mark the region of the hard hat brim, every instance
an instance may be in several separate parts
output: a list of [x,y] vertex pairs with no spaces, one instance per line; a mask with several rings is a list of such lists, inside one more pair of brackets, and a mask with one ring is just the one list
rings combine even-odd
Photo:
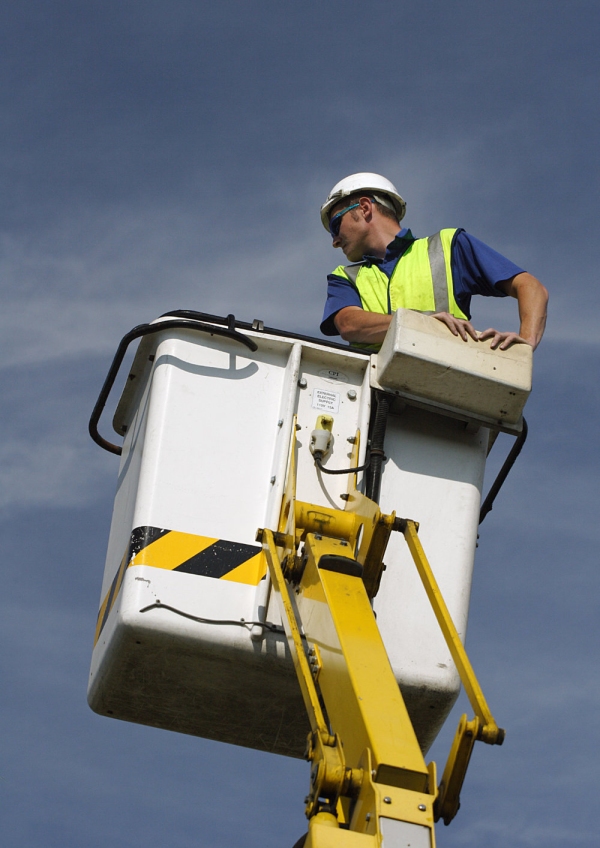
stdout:
[[401,196],[379,186],[371,186],[367,185],[348,189],[349,190],[341,189],[330,194],[325,203],[321,206],[320,215],[324,228],[329,232],[329,217],[331,209],[346,197],[353,194],[362,193],[366,196],[373,194],[379,194],[384,195],[389,198],[393,205],[399,221],[404,217],[406,209],[406,204]]

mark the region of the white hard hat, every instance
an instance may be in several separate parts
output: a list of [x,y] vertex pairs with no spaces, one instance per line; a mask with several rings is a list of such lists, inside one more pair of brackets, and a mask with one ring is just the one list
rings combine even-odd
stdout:
[[381,200],[389,199],[390,203],[383,203],[395,211],[399,222],[404,217],[406,206],[405,202],[393,184],[383,176],[373,173],[356,173],[345,178],[336,184],[331,190],[326,201],[320,209],[321,219],[325,229],[329,230],[329,212],[341,199],[362,190],[367,194],[382,195]]

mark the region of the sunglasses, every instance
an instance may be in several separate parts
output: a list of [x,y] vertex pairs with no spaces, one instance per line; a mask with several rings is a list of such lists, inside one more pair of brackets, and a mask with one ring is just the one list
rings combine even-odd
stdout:
[[329,230],[332,238],[338,238],[341,225],[341,220],[344,215],[351,210],[359,206],[359,203],[354,203],[354,204],[345,208],[339,212],[334,215],[329,222]]

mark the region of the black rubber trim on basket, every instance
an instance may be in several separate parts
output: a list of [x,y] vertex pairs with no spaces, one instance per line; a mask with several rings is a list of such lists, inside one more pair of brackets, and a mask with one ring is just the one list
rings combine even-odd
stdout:
[[[108,441],[101,436],[98,430],[99,421],[127,350],[132,341],[142,337],[167,330],[191,330],[225,337],[241,343],[252,351],[257,351],[257,345],[253,340],[236,330],[234,316],[228,316],[226,327],[206,323],[196,318],[192,319],[180,317],[149,324],[137,325],[123,337],[118,347],[110,368],[95,405],[89,423],[89,432],[91,437],[99,446],[108,451],[118,455],[122,454],[122,448]],[[203,313],[189,313],[199,315]]]
[[[333,342],[323,338],[314,337],[264,326],[263,322],[258,320],[251,323],[235,320],[235,327],[244,330],[250,330],[278,337],[292,339],[348,352],[359,353],[368,358],[372,352],[350,345]],[[189,310],[175,310],[166,313],[161,317],[183,317],[191,319],[221,323],[227,323],[231,316],[225,317]]]

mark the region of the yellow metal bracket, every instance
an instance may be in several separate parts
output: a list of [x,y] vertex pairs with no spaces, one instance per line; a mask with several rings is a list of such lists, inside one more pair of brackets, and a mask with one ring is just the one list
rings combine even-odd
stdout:
[[418,536],[418,525],[410,519],[397,519],[395,527],[403,533],[433,610],[448,646],[475,715],[472,721],[468,721],[465,714],[461,717],[440,785],[436,808],[436,821],[441,817],[447,825],[453,819],[460,805],[459,796],[475,741],[480,740],[488,744],[502,745],[506,732],[496,724],[442,595]]
[[460,805],[460,794],[474,745],[478,735],[480,725],[479,720],[476,716],[470,722],[464,714],[460,720],[440,783],[438,796],[434,805],[435,821],[442,819],[447,826],[457,814]]
[[[343,510],[312,504],[296,500],[296,438],[297,420],[294,416],[291,436],[287,478],[275,541],[285,568],[285,577],[295,577],[301,573],[302,563],[294,560],[297,545],[311,532],[327,537],[340,539],[347,542],[351,550],[350,555],[363,565],[363,580],[368,596],[372,599],[377,593],[384,568],[383,558],[388,541],[395,524],[396,513],[383,514],[376,503],[357,490],[357,473],[350,474],[345,506]],[[360,431],[357,431],[353,441],[350,463],[352,467],[357,467],[360,447]],[[325,430],[329,424],[329,416],[319,416],[318,422]]]
[[274,590],[278,596],[285,614],[282,616],[284,629],[300,685],[312,732],[318,734],[330,746],[334,744],[334,737],[330,734],[320,702],[304,647],[294,608],[292,604],[290,593],[283,572],[272,531],[265,529],[257,533],[257,540],[261,542],[266,555],[268,565]]
[[[265,529],[258,532],[265,551],[274,589],[285,613],[282,617],[285,631],[301,689],[311,728],[307,744],[306,758],[312,763],[311,776],[311,788],[307,798],[306,815],[310,818],[319,811],[319,799],[326,798],[334,810],[341,795],[352,797],[358,793],[362,780],[362,770],[346,767],[342,745],[338,736],[331,734],[323,712],[315,682],[318,673],[313,675],[316,666],[307,659],[297,618],[281,565],[272,531]],[[318,647],[314,644],[311,658],[320,663]]]
[[403,533],[437,620],[444,636],[472,707],[480,722],[480,726],[477,738],[489,744],[503,744],[505,732],[496,723],[492,715],[444,600],[430,565],[426,557],[418,536],[416,522],[399,519],[396,524]]

